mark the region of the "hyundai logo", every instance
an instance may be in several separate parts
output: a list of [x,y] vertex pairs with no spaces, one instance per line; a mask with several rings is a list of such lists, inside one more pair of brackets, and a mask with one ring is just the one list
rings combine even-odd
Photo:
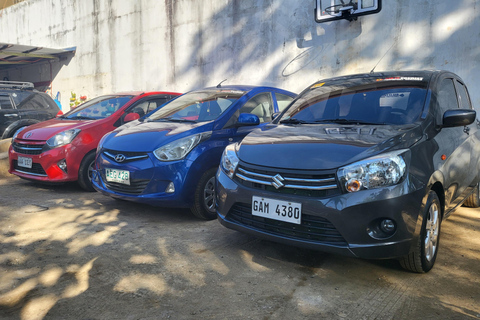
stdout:
[[117,162],[121,162],[125,161],[126,157],[122,154],[117,154],[114,159]]
[[279,174],[277,174],[272,178],[273,180],[272,185],[277,189],[278,189],[284,186],[284,185],[282,181],[286,180]]
[[32,136],[32,133],[30,132],[26,134],[25,137],[26,138],[28,138]]

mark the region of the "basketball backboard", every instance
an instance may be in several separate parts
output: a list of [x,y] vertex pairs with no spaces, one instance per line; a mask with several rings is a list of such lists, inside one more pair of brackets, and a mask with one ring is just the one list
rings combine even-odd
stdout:
[[346,19],[350,21],[356,20],[358,16],[376,13],[381,10],[381,0],[316,0],[315,17],[316,22],[326,22],[335,20]]

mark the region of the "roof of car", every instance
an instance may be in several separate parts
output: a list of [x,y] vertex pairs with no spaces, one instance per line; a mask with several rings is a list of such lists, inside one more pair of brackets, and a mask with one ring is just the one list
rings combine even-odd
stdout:
[[268,86],[263,86],[257,85],[259,86],[251,85],[221,85],[220,87],[216,86],[209,87],[203,88],[197,90],[193,90],[191,91],[212,90],[234,90],[247,92],[251,91],[255,89],[265,89],[269,90],[273,89],[288,92],[290,91],[286,90],[280,88]]
[[416,78],[422,78],[427,81],[434,73],[445,72],[438,70],[412,70],[410,71],[394,71],[376,72],[356,74],[334,77],[317,81],[316,83],[336,81],[340,80],[363,79],[374,79],[383,78],[386,80],[404,80],[406,81],[413,80]]

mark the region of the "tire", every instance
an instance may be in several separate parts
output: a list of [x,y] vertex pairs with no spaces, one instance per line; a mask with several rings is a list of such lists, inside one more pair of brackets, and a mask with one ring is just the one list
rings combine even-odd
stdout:
[[194,196],[194,204],[191,208],[191,212],[197,217],[201,219],[208,220],[212,220],[216,218],[216,210],[215,205],[216,201],[215,196],[215,175],[218,168],[213,168],[206,171],[202,176],[196,188]]
[[85,190],[91,192],[96,191],[93,187],[92,180],[92,173],[95,161],[95,151],[91,151],[93,152],[88,153],[83,159],[80,166],[78,174],[78,184]]
[[480,189],[479,184],[474,188],[474,192],[467,198],[463,204],[463,206],[472,208],[476,208],[480,207]]
[[419,237],[413,248],[412,252],[400,259],[400,263],[403,268],[410,271],[418,273],[425,273],[431,270],[434,265],[437,255],[439,247],[442,212],[439,199],[437,195],[434,191],[430,191],[428,197],[423,216],[422,226]]

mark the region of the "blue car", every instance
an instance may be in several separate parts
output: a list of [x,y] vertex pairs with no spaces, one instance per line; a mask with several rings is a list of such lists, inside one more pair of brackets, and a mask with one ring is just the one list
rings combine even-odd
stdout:
[[156,111],[142,118],[131,122],[104,136],[98,145],[95,168],[92,179],[94,188],[105,195],[120,199],[166,207],[190,208],[194,215],[203,219],[215,219],[215,175],[218,168],[223,150],[227,145],[237,142],[254,129],[263,126],[272,120],[274,114],[282,111],[294,98],[297,94],[276,88],[259,86],[217,86],[187,93],[171,101]]

